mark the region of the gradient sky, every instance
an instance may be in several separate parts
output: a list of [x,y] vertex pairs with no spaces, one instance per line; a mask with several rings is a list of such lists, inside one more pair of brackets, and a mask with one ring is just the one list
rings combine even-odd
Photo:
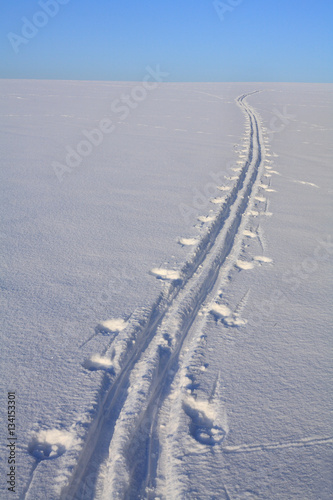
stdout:
[[[213,81],[332,82],[333,72],[332,56],[333,52],[333,1],[326,0],[221,0],[219,8],[215,9],[213,0],[116,0],[16,0],[2,2],[1,9],[0,30],[1,42],[0,46],[1,78],[18,78],[140,81],[146,73],[146,65],[154,67],[159,64],[162,70],[169,73],[168,81]],[[41,14],[41,4],[53,4],[54,15]],[[40,25],[32,32],[28,31],[26,20]]]

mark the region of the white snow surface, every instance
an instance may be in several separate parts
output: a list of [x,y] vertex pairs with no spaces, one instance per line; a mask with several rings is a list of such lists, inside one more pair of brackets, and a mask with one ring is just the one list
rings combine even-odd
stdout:
[[[16,391],[17,478],[15,494],[7,490],[7,424],[1,426],[1,498],[44,499],[235,499],[324,500],[332,498],[332,365],[331,361],[332,233],[332,85],[306,84],[230,83],[221,84],[187,83],[161,84],[124,115],[114,103],[138,84],[131,82],[81,82],[0,80],[1,124],[1,299],[2,321],[1,354],[1,417],[7,422],[7,391]],[[66,168],[59,180],[53,162],[66,165],[66,155],[105,119],[111,120],[115,128],[74,167]]]
[[128,323],[121,318],[119,319],[111,319],[103,321],[102,320],[98,326],[99,330],[100,329],[115,333],[119,332],[125,329]]

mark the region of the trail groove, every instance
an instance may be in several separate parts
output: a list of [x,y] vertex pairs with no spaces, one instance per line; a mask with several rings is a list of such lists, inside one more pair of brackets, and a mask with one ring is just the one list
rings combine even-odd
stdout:
[[132,328],[136,329],[136,343],[124,355],[120,368],[109,389],[104,395],[97,415],[91,427],[69,485],[63,493],[62,499],[75,499],[144,498],[147,490],[153,486],[158,458],[159,444],[156,428],[157,415],[178,368],[178,360],[184,344],[191,337],[191,327],[198,317],[198,312],[215,286],[221,271],[231,265],[229,258],[236,253],[244,237],[240,228],[254,199],[254,186],[263,163],[265,150],[258,119],[255,112],[246,102],[245,98],[252,94],[243,94],[236,101],[246,116],[250,127],[248,152],[238,178],[216,218],[190,258],[180,271],[180,278],[167,285],[149,311],[141,318],[133,318]]

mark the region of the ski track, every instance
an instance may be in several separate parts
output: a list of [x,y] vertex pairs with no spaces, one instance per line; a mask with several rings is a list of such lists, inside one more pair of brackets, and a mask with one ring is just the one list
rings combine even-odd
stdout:
[[[233,266],[238,258],[245,237],[243,233],[258,191],[260,178],[264,168],[265,147],[257,116],[244,99],[256,91],[239,96],[236,101],[246,116],[249,127],[249,143],[242,167],[236,182],[227,195],[217,215],[204,236],[198,243],[176,278],[164,284],[163,290],[151,308],[134,312],[126,328],[113,340],[112,349],[116,344],[120,349],[114,363],[117,369],[108,390],[101,391],[99,408],[89,430],[68,486],[62,490],[61,499],[124,498],[136,498],[145,497],[147,491],[155,487],[159,441],[156,429],[158,414],[176,373],[172,368],[178,364],[184,343],[189,341],[193,324],[198,320],[203,321],[198,314],[203,305],[220,284],[218,278]],[[195,410],[189,408],[188,412],[195,414]],[[238,451],[248,450],[242,447]]]
[[324,438],[318,437],[311,437],[309,438],[304,438],[297,441],[282,442],[270,443],[257,444],[249,445],[245,444],[236,446],[224,446],[222,450],[225,453],[240,453],[259,452],[267,450],[283,449],[288,448],[303,447],[321,445],[329,444],[333,443],[333,438],[331,437]]

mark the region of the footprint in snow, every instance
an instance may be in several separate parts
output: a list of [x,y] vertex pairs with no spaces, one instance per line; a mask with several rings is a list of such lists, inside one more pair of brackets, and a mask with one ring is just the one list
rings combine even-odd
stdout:
[[195,399],[194,397],[188,396],[183,402],[183,410],[191,419],[189,431],[192,437],[201,444],[213,446],[222,442],[226,435],[226,433],[223,428],[215,424],[216,416],[215,408],[207,401]]
[[256,217],[260,215],[261,216],[265,216],[269,217],[273,215],[272,212],[264,211],[260,212],[255,210],[251,210],[247,212],[249,216],[250,215]]
[[269,257],[261,256],[257,256],[253,257],[253,262],[247,261],[239,259],[235,262],[236,267],[242,270],[249,270],[254,268],[254,264],[255,262],[264,263],[272,263],[273,261]]
[[93,335],[92,335],[80,345],[80,349],[93,339],[96,335],[101,334],[105,336],[109,336],[115,338],[118,333],[126,328],[128,323],[122,317],[117,319],[111,319],[101,322],[95,327],[95,331]]
[[241,318],[237,312],[233,312],[225,305],[214,303],[211,308],[210,311],[217,319],[221,319],[223,323],[227,325],[228,326],[241,326],[246,325],[247,321]]
[[42,430],[38,432],[34,432],[28,445],[28,451],[35,459],[39,461],[47,459],[54,459],[60,456],[68,450],[78,444],[79,442],[74,433],[69,432],[56,429],[50,429],[48,430]]

